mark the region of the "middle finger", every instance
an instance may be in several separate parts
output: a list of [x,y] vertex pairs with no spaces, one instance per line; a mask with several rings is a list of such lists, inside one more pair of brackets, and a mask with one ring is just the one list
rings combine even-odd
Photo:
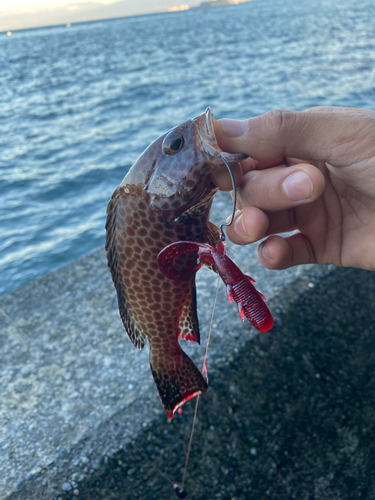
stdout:
[[321,171],[313,165],[303,163],[288,167],[283,165],[263,170],[254,170],[246,173],[238,190],[238,194],[239,206],[243,207],[250,206],[254,206],[265,211],[278,211],[288,209],[306,203],[310,203],[319,197],[323,193],[325,182],[324,177]]

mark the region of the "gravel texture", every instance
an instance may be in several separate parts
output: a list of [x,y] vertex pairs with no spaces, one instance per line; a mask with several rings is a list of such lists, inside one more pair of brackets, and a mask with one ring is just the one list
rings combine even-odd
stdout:
[[[258,287],[269,299],[268,304],[275,317],[275,325],[270,333],[258,335],[248,323],[242,323],[235,307],[227,302],[223,285],[219,289],[208,360],[210,390],[200,401],[185,487],[191,500],[294,499],[298,500],[375,498],[375,410],[375,306],[375,273],[334,267],[304,266],[281,272],[267,271],[257,264],[256,247],[235,247],[234,260],[258,282]],[[147,350],[137,351],[128,339],[118,315],[115,292],[106,264],[104,251],[100,250],[89,256],[0,298],[0,341],[2,356],[0,371],[0,499],[167,500],[177,498],[171,484],[181,481],[195,401],[188,402],[180,415],[169,421],[163,411],[150,373]],[[201,346],[184,343],[183,347],[200,367],[216,289],[216,276],[206,268],[197,274],[199,314],[203,338]],[[224,195],[218,197],[216,212],[229,211]]]

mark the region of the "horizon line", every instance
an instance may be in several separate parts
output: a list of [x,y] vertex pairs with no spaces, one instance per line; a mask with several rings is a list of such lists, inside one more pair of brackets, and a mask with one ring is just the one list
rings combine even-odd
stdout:
[[117,19],[121,19],[153,15],[176,14],[189,11],[189,10],[235,6],[245,3],[249,3],[255,0],[202,0],[200,4],[196,5],[184,5],[179,7],[189,7],[187,8],[173,8],[160,11],[133,13],[116,16],[104,17],[100,17],[96,19],[89,19],[78,21],[74,21],[58,22],[49,24],[25,27],[12,29],[13,28],[4,29],[0,29],[0,36],[4,34],[9,35],[20,32],[39,29],[46,29],[54,27],[69,27],[86,23],[92,23],[106,21],[112,21]]
[[[54,27],[64,27],[68,28],[74,26],[82,24],[91,23],[121,19],[134,17],[149,16],[153,15],[170,14],[176,14],[187,11],[180,11],[159,11],[147,13],[131,14],[127,15],[123,15],[116,17],[103,18],[65,23],[61,23],[51,24],[40,26],[34,26],[23,28],[4,30],[0,30],[0,35],[6,34],[10,32],[13,34],[17,32],[42,29],[46,29]],[[195,8],[197,7],[192,7],[188,10]]]

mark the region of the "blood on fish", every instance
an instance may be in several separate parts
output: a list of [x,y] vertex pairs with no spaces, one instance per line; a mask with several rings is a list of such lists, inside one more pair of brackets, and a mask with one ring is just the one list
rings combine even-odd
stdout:
[[201,393],[198,391],[188,395],[183,399],[182,399],[180,403],[179,403],[174,407],[172,411],[168,412],[168,418],[172,419],[174,414],[176,410],[180,409],[181,406],[185,403],[192,398],[196,396]]
[[193,267],[189,272],[196,272],[204,264],[212,264],[227,287],[227,294],[230,304],[234,298],[238,306],[239,311],[242,321],[246,317],[249,321],[258,331],[265,332],[271,329],[273,325],[273,318],[268,308],[265,303],[265,297],[256,290],[252,283],[256,281],[243,273],[236,265],[225,253],[225,247],[222,241],[218,241],[214,248],[210,245],[202,243],[189,241],[178,241],[164,248],[158,255],[158,264],[160,269],[165,275],[171,279],[177,280],[182,279],[181,274],[173,266],[175,260],[184,254],[193,251],[197,252],[198,264]]

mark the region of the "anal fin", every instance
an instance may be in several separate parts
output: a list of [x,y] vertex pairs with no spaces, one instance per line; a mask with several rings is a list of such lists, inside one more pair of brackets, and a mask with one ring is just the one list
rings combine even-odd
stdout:
[[195,282],[191,288],[191,292],[184,304],[179,320],[179,329],[178,333],[179,337],[185,340],[194,341],[200,343],[200,338],[199,323],[197,313],[196,290]]

